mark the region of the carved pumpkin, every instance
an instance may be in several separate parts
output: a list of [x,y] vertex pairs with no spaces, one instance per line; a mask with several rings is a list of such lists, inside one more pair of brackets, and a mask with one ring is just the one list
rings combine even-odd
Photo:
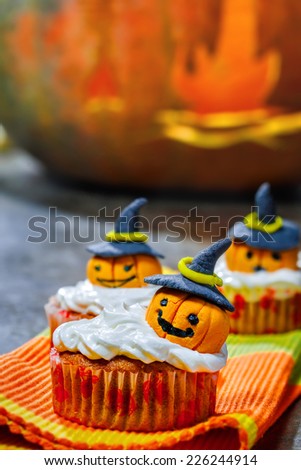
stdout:
[[[44,0],[40,2],[1,0],[0,31],[0,120],[16,143],[59,173],[79,179],[113,186],[129,188],[211,190],[255,188],[265,173],[276,184],[300,183],[301,163],[298,150],[301,144],[300,119],[301,99],[301,68],[296,66],[301,61],[301,17],[300,0],[173,0]],[[240,165],[242,152],[251,159],[252,165]],[[211,171],[222,162],[222,171]],[[183,164],[187,174],[183,179]]]
[[160,262],[154,256],[139,254],[136,255],[105,258],[95,256],[90,259],[87,264],[87,276],[92,284],[104,287],[118,288],[119,287],[140,287],[145,286],[144,277],[155,274],[160,273],[162,270]]
[[224,310],[200,297],[173,289],[162,287],[154,296],[148,308],[146,315],[146,319],[150,325],[159,336],[167,339],[172,342],[188,348],[203,353],[216,353],[220,350],[228,335],[229,331],[229,316]]
[[248,246],[244,243],[240,243],[234,242],[225,255],[228,268],[232,271],[237,271],[249,273],[262,270],[271,271],[275,271],[279,269],[286,268],[296,270],[298,269],[297,263],[298,259],[298,248],[292,248],[294,249],[279,251],[275,250],[260,249]]

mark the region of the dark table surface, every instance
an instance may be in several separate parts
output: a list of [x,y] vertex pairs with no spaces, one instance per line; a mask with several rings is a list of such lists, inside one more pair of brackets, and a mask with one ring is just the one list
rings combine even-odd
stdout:
[[[96,240],[107,231],[115,208],[124,206],[140,194],[104,190],[61,180],[50,174],[32,157],[17,149],[12,149],[0,155],[0,219],[0,272],[1,276],[0,291],[1,300],[0,315],[0,354],[11,351],[33,337],[48,326],[43,307],[48,298],[63,285],[71,285],[84,278],[86,262],[89,258],[86,248],[95,235]],[[143,215],[150,220],[155,221],[152,226],[153,234],[151,242],[155,245],[156,249],[165,253],[165,264],[175,268],[178,259],[184,256],[193,256],[201,247],[201,242],[194,231],[197,222],[199,222],[198,236],[202,236],[205,244],[210,242],[209,231],[218,239],[225,234],[230,218],[244,215],[251,202],[249,194],[239,195],[216,196],[171,194],[167,195],[153,193],[148,195],[149,203],[142,210]],[[301,449],[301,400],[299,399],[288,409],[257,443],[255,449]],[[282,198],[279,205],[281,210],[288,217],[301,223],[300,207],[301,199],[300,191],[297,187],[292,194]],[[38,238],[43,232],[32,232],[34,217],[40,217],[36,221],[36,227],[43,227],[46,240],[29,242],[28,237]],[[190,222],[187,218],[188,211],[193,208],[204,217],[214,217],[205,223],[196,218],[194,210]],[[96,221],[91,217],[96,217],[100,209],[105,207],[108,225]],[[50,207],[57,217],[51,241],[49,229]],[[177,223],[182,227],[181,233],[175,233],[174,214],[179,218]],[[81,242],[73,230],[79,220]],[[159,215],[168,217],[168,222],[159,223]]]

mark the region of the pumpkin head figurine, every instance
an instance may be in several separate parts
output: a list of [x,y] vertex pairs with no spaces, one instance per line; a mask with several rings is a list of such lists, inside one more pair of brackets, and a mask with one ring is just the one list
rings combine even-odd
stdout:
[[184,258],[180,260],[178,266],[180,274],[170,275],[156,275],[144,279],[148,283],[164,286],[155,293],[146,313],[146,320],[158,335],[187,348],[203,353],[215,353],[219,352],[229,333],[229,312],[233,312],[234,308],[216,286],[222,286],[222,280],[213,272],[217,260],[231,244],[231,239],[223,239],[200,252],[193,258]]
[[139,218],[138,212],[141,206],[148,201],[142,197],[135,200],[124,209],[115,223],[115,230],[106,235],[106,241],[95,244],[89,247],[88,251],[92,252],[94,256],[88,261],[87,268],[87,276],[91,283],[98,286],[115,288],[120,287],[140,287],[145,286],[144,277],[157,273],[161,273],[162,269],[158,258],[164,258],[161,254],[157,252],[146,243],[148,237],[136,229]]
[[271,194],[269,183],[264,183],[258,189],[255,196],[255,206],[250,214],[245,217],[244,222],[239,222],[234,225],[228,234],[235,241],[225,256],[228,267],[231,271],[236,271],[249,273],[263,270],[266,271],[275,271],[279,269],[286,268],[295,270],[298,269],[297,263],[298,259],[298,248],[300,236],[300,231],[298,226],[293,222],[283,219],[276,212],[273,198]]

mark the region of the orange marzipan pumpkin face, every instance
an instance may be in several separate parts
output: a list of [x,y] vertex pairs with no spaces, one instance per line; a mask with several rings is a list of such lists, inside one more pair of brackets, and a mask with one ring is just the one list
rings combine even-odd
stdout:
[[203,353],[215,353],[219,352],[229,333],[229,314],[218,307],[199,297],[173,289],[163,287],[156,292],[148,308],[146,315],[146,319],[149,324],[159,336],[167,339],[172,342],[188,348]]
[[141,287],[146,285],[144,278],[151,275],[157,274],[162,272],[162,268],[159,262],[154,256],[139,254],[138,255],[104,258],[95,256],[88,261],[87,266],[87,276],[91,283],[98,286],[115,288],[120,287]]
[[262,270],[271,271],[275,271],[279,269],[286,268],[295,270],[299,268],[297,267],[298,253],[298,248],[282,251],[252,248],[243,243],[234,242],[229,248],[225,254],[227,264],[229,269],[233,271],[237,271],[249,273]]

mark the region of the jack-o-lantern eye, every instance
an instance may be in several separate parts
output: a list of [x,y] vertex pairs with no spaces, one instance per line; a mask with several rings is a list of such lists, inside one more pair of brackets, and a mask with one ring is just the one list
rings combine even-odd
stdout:
[[252,258],[254,253],[250,250],[249,249],[246,253],[246,257],[247,259],[251,259]]
[[281,254],[278,252],[272,252],[272,258],[277,261],[280,261],[281,259]]
[[168,300],[169,299],[165,298],[160,301],[160,305],[164,307],[167,306],[168,302]]
[[101,271],[101,266],[98,265],[93,268],[97,271]]
[[129,272],[132,268],[133,266],[133,264],[129,265],[125,265],[123,268],[125,272]]
[[199,322],[198,316],[195,314],[192,313],[187,316],[187,319],[191,325],[197,325]]

